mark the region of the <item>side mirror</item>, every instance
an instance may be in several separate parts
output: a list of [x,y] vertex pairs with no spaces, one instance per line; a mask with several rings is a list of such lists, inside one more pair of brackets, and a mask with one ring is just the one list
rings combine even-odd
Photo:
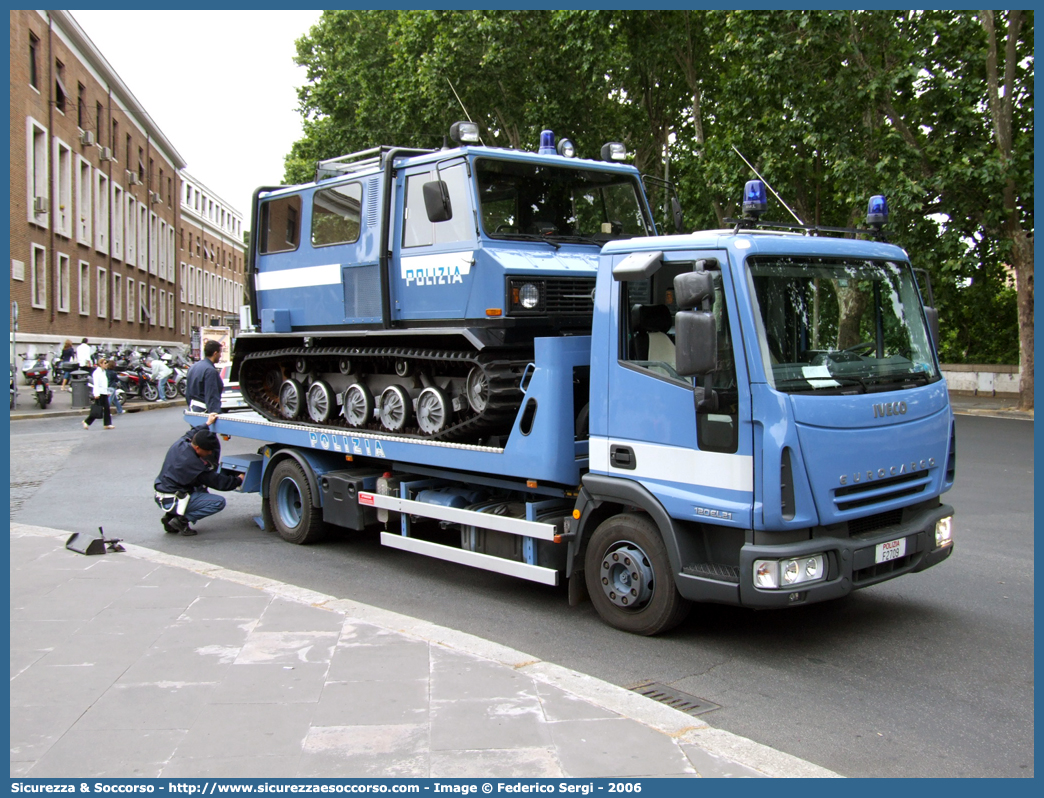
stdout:
[[931,335],[932,339],[932,343],[936,353],[938,355],[940,339],[940,332],[938,311],[935,307],[925,306],[924,311]]
[[442,180],[426,182],[422,187],[423,196],[427,215],[430,222],[436,223],[450,220],[452,216],[452,210],[446,182]]
[[690,271],[677,275],[674,279],[674,288],[677,305],[681,310],[691,310],[702,306],[703,300],[712,299],[714,292],[713,278],[711,273],[707,271]]
[[682,208],[677,196],[672,195],[670,201],[673,220],[676,233],[682,233],[684,229],[684,221]]
[[681,377],[703,377],[715,371],[717,364],[717,339],[716,324],[712,313],[703,311],[679,311],[675,318],[675,334],[676,338],[675,369]]

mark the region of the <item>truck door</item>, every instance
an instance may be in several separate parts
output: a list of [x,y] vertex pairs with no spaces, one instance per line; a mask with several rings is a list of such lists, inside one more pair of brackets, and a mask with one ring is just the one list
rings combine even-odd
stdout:
[[[393,258],[390,279],[392,290],[392,318],[406,320],[463,318],[471,288],[476,242],[476,225],[466,163],[440,164],[437,170],[430,164],[404,170],[398,177],[398,192],[402,200],[400,209],[400,234],[394,236],[392,244]],[[424,184],[438,180],[444,181],[450,203],[451,218],[440,222],[430,222],[427,214],[423,193]]]
[[[675,275],[696,268],[696,258],[678,261],[666,260],[649,278],[615,282],[611,323],[615,326],[610,346],[607,406],[607,438],[598,442],[591,434],[591,470],[639,481],[655,495],[672,516],[750,529],[753,498],[753,467],[749,393],[743,359],[734,356],[733,341],[740,341],[734,315],[728,311],[732,292],[720,270],[712,270],[715,289],[711,305],[717,332],[717,367],[710,379],[709,394],[704,380],[680,377],[674,369],[676,305],[673,284]],[[712,255],[724,264],[727,253],[700,253],[698,257],[708,262]]]

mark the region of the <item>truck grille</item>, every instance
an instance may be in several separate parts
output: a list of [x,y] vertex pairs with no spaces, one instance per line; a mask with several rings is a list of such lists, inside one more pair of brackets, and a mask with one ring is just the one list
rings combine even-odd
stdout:
[[[535,316],[592,316],[594,307],[593,296],[595,285],[595,278],[571,278],[561,277],[535,278],[511,278],[508,282],[508,305],[510,314],[518,316],[528,315]],[[527,283],[538,288],[540,300],[538,306],[526,308],[520,305],[519,294]]]
[[899,498],[922,493],[930,483],[930,472],[925,470],[888,478],[878,479],[838,488],[834,492],[834,502],[840,512],[884,503]]

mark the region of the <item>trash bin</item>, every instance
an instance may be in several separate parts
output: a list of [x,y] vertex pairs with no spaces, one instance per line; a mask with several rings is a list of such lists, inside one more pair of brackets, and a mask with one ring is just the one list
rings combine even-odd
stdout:
[[90,388],[88,381],[88,372],[81,370],[77,370],[70,373],[70,382],[72,395],[71,400],[71,406],[74,408],[86,408],[90,406],[91,402]]

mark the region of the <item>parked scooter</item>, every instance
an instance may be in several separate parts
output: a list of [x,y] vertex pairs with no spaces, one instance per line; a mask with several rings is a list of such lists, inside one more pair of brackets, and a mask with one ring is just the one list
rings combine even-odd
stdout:
[[50,387],[49,380],[50,367],[45,354],[40,353],[23,372],[27,378],[41,409],[45,409],[53,399],[53,393]]

